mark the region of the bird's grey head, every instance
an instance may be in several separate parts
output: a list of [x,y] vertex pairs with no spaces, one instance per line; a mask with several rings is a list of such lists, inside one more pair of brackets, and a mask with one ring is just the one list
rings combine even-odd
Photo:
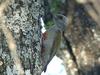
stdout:
[[58,28],[59,29],[63,31],[66,29],[67,25],[67,17],[61,14],[58,14],[54,15],[54,22]]

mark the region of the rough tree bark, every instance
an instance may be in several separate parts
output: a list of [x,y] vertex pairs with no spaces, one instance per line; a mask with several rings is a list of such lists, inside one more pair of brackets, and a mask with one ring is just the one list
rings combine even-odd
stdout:
[[[20,65],[21,63],[25,75],[40,75],[42,71],[41,59],[40,55],[41,51],[40,43],[41,39],[41,33],[40,29],[39,16],[43,15],[44,14],[43,5],[43,0],[11,0],[11,2],[9,6],[7,6],[7,10],[5,11],[5,15],[3,16],[2,17],[4,17],[6,23],[4,28],[7,27],[7,30],[10,31],[14,38],[12,42],[15,41],[15,43],[17,47],[17,52],[18,58],[20,61]],[[16,62],[19,60],[14,60],[13,58],[14,58],[13,52],[11,55],[11,49],[10,51],[8,43],[10,39],[11,41],[11,37],[9,37],[9,32],[4,33],[3,28],[0,26],[1,27],[0,32],[0,75],[20,75],[22,74],[18,74],[18,69],[16,69],[17,65],[16,67],[15,62],[16,61]],[[2,1],[8,1],[6,0],[2,0],[1,3],[2,5]],[[1,17],[1,16],[0,17],[0,21],[1,19]],[[1,8],[0,11],[1,13]],[[8,34],[8,37],[5,36],[7,36]],[[1,21],[0,22],[1,25]],[[13,45],[12,46],[13,48]]]

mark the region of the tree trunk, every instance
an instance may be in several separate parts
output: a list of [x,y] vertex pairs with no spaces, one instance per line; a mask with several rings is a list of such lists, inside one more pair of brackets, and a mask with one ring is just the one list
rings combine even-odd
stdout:
[[[5,17],[4,15],[6,22],[6,25],[5,25],[7,28],[11,33],[12,34],[15,41],[15,43],[17,47],[17,51],[16,58],[18,54],[18,58],[20,62],[19,64],[22,66],[22,70],[24,70],[24,74],[27,75],[40,75],[42,71],[41,59],[40,54],[41,56],[41,49],[40,45],[41,39],[40,40],[41,36],[40,25],[39,20],[39,16],[44,14],[43,7],[42,8],[43,2],[42,0],[14,0],[14,1],[12,0],[12,2],[8,8],[5,13]],[[0,75],[20,75],[22,74],[18,74],[18,69],[16,69],[17,65],[16,67],[13,57],[14,59],[13,55],[14,57],[13,52],[11,55],[11,49],[10,51],[8,44],[10,43],[6,41],[9,41],[4,33],[3,28],[1,28],[0,33]],[[9,34],[9,32],[7,32],[5,33]],[[16,62],[18,61],[16,60],[15,60]],[[10,38],[9,36],[8,38]]]

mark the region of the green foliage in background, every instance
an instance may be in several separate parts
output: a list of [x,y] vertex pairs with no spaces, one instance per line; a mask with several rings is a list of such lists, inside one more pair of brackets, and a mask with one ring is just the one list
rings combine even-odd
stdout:
[[55,14],[59,12],[61,4],[61,0],[52,0],[51,5],[50,3],[51,12]]
[[[57,14],[59,12],[61,4],[61,0],[51,0],[50,6],[50,10],[53,14]],[[52,26],[54,25],[53,19],[50,19],[52,20],[48,20],[46,23],[46,26],[44,26],[48,29]]]

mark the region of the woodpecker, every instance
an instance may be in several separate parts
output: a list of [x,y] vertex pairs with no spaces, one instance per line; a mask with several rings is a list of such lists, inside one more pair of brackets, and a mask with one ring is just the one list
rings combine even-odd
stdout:
[[55,25],[53,25],[50,29],[46,30],[43,34],[43,38],[42,43],[43,44],[42,47],[43,51],[42,49],[42,53],[43,67],[44,65],[43,71],[45,72],[47,68],[47,66],[52,59],[56,53],[60,46],[61,41],[62,33],[66,28],[67,24],[67,17],[65,17],[65,16],[61,14],[58,14],[54,16],[53,19]]

